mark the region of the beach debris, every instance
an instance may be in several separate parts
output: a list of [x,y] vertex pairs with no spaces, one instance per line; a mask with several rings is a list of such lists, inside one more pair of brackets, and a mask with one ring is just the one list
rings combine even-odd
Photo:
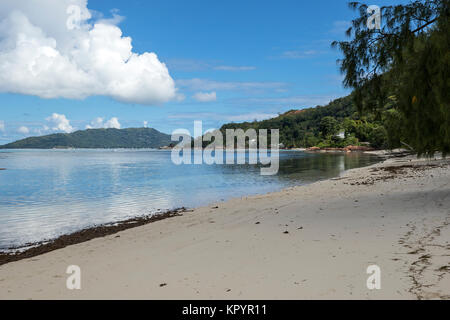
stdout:
[[424,249],[420,248],[413,251],[409,252],[408,253],[408,254],[413,255],[421,253],[425,251]]
[[153,214],[131,218],[127,220],[121,221],[111,224],[99,225],[80,230],[70,234],[63,235],[55,239],[47,240],[41,242],[26,244],[25,247],[31,247],[20,251],[9,253],[0,252],[0,265],[27,258],[30,258],[75,244],[82,243],[97,238],[108,236],[135,227],[140,226],[170,218],[181,217],[183,212],[188,212],[187,208],[181,207],[181,208],[170,210],[163,213]]
[[427,254],[423,255],[418,259],[421,261],[426,261],[432,258],[431,255]]
[[289,231],[284,231],[283,234],[289,234]]
[[254,224],[258,225],[260,224],[260,223],[259,221]]
[[167,286],[167,283],[162,283],[158,286],[160,287],[164,287]]
[[212,207],[212,209],[218,209],[220,207],[218,206],[214,206],[216,207]]

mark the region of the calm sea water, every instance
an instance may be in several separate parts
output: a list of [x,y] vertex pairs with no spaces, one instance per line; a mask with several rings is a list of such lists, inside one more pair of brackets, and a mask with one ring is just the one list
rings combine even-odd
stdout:
[[378,161],[378,157],[362,154],[312,154],[295,151],[280,152],[280,167],[279,174],[275,176],[261,176],[259,167],[255,165],[186,165],[176,166],[171,162],[170,151],[145,150],[3,150],[0,153],[0,168],[7,168],[0,171],[0,250],[29,243],[54,238],[62,234],[73,232],[89,226],[122,220],[132,217],[180,207],[194,207],[239,196],[266,193],[290,186],[305,184],[324,179],[339,176],[344,170],[369,165]]

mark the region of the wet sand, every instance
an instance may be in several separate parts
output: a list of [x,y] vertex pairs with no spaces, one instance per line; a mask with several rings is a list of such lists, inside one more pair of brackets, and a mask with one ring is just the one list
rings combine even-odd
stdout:
[[[279,192],[221,202],[173,217],[65,247],[44,254],[0,265],[0,299],[234,299],[450,299],[450,160],[424,161],[408,157],[388,160],[370,167],[351,170],[338,178],[283,190]],[[66,285],[68,265],[78,265],[81,269],[81,290],[67,290]],[[366,270],[372,264],[381,268],[381,290],[369,290],[366,285],[367,275]]]

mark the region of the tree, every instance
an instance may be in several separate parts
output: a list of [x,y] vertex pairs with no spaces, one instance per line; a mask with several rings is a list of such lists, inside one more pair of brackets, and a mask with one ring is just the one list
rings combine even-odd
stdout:
[[383,148],[387,147],[386,142],[387,138],[386,137],[387,133],[386,129],[382,126],[374,126],[370,133],[369,134],[369,141],[372,147],[377,148]]
[[386,129],[387,133],[387,145],[389,149],[392,149],[401,146],[401,142],[406,140],[405,137],[404,128],[402,124],[405,121],[402,115],[398,110],[394,109],[390,109],[383,113],[383,125]]
[[402,119],[400,131],[404,132],[404,139],[420,154],[432,155],[437,151],[442,151],[444,155],[450,152],[450,18],[449,0],[417,0],[405,5],[386,6],[381,8],[383,23],[380,30],[367,28],[366,23],[370,15],[367,5],[356,2],[350,3],[350,7],[359,11],[359,17],[352,22],[352,27],[347,30],[347,36],[352,37],[351,41],[333,42],[333,46],[339,48],[345,57],[339,61],[341,70],[345,75],[344,86],[354,88],[355,103],[360,111],[370,110],[380,114],[388,102],[389,97],[395,97],[396,103],[394,107],[401,114],[397,117]]
[[326,137],[336,134],[339,129],[339,125],[337,121],[334,117],[328,116],[324,117],[323,117],[320,123],[320,127],[319,128],[325,138]]

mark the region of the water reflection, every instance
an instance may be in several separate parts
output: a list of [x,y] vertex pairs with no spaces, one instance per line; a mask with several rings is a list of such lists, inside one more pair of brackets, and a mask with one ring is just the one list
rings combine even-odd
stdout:
[[260,165],[174,165],[171,161],[170,152],[153,150],[48,150],[44,151],[29,150],[25,151],[0,151],[0,167],[8,169],[0,172],[0,249],[12,246],[56,237],[64,233],[75,231],[94,224],[101,224],[182,206],[193,207],[240,196],[274,191],[284,187],[306,183],[337,176],[344,170],[369,165],[377,161],[377,157],[361,154],[311,154],[300,152],[280,152],[280,174],[273,176],[260,176]]

